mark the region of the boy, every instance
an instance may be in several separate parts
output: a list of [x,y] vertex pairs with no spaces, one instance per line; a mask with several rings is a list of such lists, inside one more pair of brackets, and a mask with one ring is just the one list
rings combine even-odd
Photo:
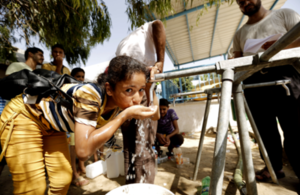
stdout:
[[70,75],[70,70],[66,67],[63,64],[63,59],[65,58],[65,54],[63,46],[59,44],[55,44],[57,45],[52,46],[52,52],[53,62],[45,64],[42,65],[42,69],[44,69],[57,72],[59,74],[64,75],[62,74],[66,74]]
[[169,104],[168,100],[164,99],[160,99],[159,105],[160,107],[160,113],[161,117],[158,121],[158,127],[156,137],[156,151],[157,149],[159,155],[161,155],[162,151],[160,150],[160,146],[164,146],[168,147],[168,151],[167,154],[169,157],[173,156],[173,148],[175,147],[179,147],[183,144],[184,140],[183,136],[181,134],[177,134],[179,133],[179,129],[177,121],[179,119],[174,109],[169,109]]

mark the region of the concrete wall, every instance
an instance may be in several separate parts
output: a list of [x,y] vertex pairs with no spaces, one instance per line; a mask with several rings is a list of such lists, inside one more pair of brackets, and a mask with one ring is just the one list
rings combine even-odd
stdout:
[[[205,109],[206,103],[206,101],[195,101],[193,102],[189,102],[178,104],[176,104],[174,108],[170,103],[170,108],[174,109],[176,112],[179,118],[178,122],[179,126],[180,132],[201,131]],[[217,128],[217,124],[219,105],[217,100],[212,100],[209,116],[207,124],[207,129],[211,127]],[[230,113],[230,117],[229,115],[231,126],[236,127],[237,125],[236,121],[234,121],[232,115],[231,110]],[[250,124],[247,125],[250,127]]]

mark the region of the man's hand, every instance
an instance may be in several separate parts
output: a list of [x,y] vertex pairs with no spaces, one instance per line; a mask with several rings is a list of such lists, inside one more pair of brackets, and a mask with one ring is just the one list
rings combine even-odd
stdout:
[[261,47],[262,49],[266,50],[277,41],[275,40],[273,41],[269,41],[264,43]]
[[167,144],[166,140],[163,134],[161,134],[157,133],[156,136],[160,144],[164,145]]
[[60,68],[63,64],[63,57],[62,56],[58,56],[55,58],[56,66],[60,66]]
[[170,137],[168,136],[165,137],[166,144],[163,146],[168,147],[170,144]]
[[156,62],[154,66],[150,67],[150,80],[154,80],[154,75],[157,74],[162,73],[163,69],[163,63],[161,62]]

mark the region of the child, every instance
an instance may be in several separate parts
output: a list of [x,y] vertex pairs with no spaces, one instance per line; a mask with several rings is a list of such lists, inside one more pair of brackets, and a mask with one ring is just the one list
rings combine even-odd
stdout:
[[71,73],[71,76],[75,78],[76,80],[81,81],[83,82],[85,78],[85,71],[81,68],[74,68]]
[[168,100],[164,99],[160,99],[159,105],[160,109],[160,113],[161,117],[158,121],[158,127],[156,137],[156,151],[157,149],[159,155],[161,155],[162,151],[160,150],[160,146],[164,146],[168,147],[168,151],[167,155],[170,156],[168,157],[173,156],[173,148],[181,146],[183,144],[184,140],[183,136],[181,134],[177,134],[179,133],[179,129],[177,121],[179,119],[176,113],[173,109],[169,109],[169,104]]
[[[76,165],[76,159],[75,142],[75,138],[74,133],[70,133],[70,147],[71,163],[73,174],[72,184],[79,187],[84,186],[89,184],[89,182],[88,180],[83,178],[80,174],[85,174],[86,172],[85,166],[84,165],[84,161],[79,160],[78,165],[79,165],[77,170]],[[71,76],[75,78],[76,80],[81,81],[83,82],[85,77],[85,71],[81,68],[74,68],[71,72]]]
[[[127,56],[121,56],[111,59],[109,66],[108,71],[99,75],[97,83],[79,84],[64,84],[61,89],[70,95],[73,101],[73,107],[70,109],[57,104],[49,97],[43,98],[39,104],[25,104],[27,99],[30,98],[28,94],[21,94],[12,99],[5,107],[0,120],[1,143],[14,183],[14,194],[44,194],[46,189],[45,171],[44,167],[46,167],[50,182],[48,194],[59,194],[66,195],[72,179],[72,170],[70,162],[70,157],[66,135],[67,131],[75,133],[75,148],[77,157],[81,160],[84,161],[106,142],[107,142],[121,125],[126,121],[133,118],[143,119],[151,117],[156,121],[159,117],[159,113],[156,105],[152,108],[139,105],[144,95],[146,86],[146,76],[149,72],[143,64]],[[119,113],[120,108],[124,111]]]

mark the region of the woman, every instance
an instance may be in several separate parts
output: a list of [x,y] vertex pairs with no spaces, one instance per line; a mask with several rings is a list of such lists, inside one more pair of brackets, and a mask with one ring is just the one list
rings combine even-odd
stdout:
[[[14,194],[43,194],[46,188],[44,167],[46,167],[50,182],[48,194],[66,194],[72,178],[72,172],[66,136],[66,131],[75,132],[75,146],[76,154],[80,160],[85,160],[104,144],[125,121],[133,118],[142,119],[151,117],[156,121],[159,117],[157,105],[152,108],[145,107],[139,105],[146,90],[148,90],[146,86],[146,76],[147,72],[146,67],[139,62],[129,57],[121,56],[111,60],[108,70],[104,73],[99,75],[97,82],[98,86],[95,84],[66,84],[61,89],[70,95],[73,100],[73,107],[71,111],[54,102],[50,97],[42,99],[41,103],[32,105],[23,103],[31,99],[26,95],[20,95],[12,99],[10,103],[6,106],[1,116],[0,128],[1,142],[9,168],[11,172],[14,183]],[[124,110],[116,116],[120,109]]]

